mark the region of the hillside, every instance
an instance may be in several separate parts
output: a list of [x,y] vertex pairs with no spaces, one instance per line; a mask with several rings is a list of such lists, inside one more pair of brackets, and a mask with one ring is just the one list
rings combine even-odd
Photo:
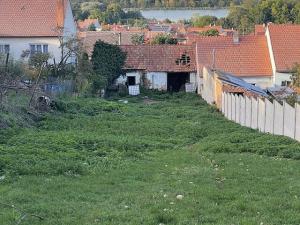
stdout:
[[176,225],[205,224],[223,225],[230,224],[300,224],[299,208],[300,168],[300,144],[287,138],[261,134],[228,121],[218,112],[195,95],[179,94],[157,94],[150,98],[142,97],[108,101],[84,98],[61,100],[56,105],[56,111],[48,114],[37,126],[19,129],[15,128],[14,132],[0,134],[0,224],[45,225],[81,225],[102,224],[109,225],[172,224]]

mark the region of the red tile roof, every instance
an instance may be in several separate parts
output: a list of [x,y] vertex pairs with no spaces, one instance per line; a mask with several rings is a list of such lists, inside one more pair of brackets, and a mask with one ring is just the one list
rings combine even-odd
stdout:
[[54,30],[59,26],[64,26],[65,12],[66,8],[70,1],[66,0],[0,0],[0,37],[29,37],[36,36],[34,37],[47,36],[57,36],[57,31]]
[[256,36],[249,35],[240,37],[240,41],[239,44],[234,44],[233,37],[203,37],[202,39],[198,39],[197,46],[197,58],[199,69],[200,69],[204,66],[212,67],[213,63],[213,53],[215,49],[215,69],[230,73],[234,75],[243,77],[258,76],[272,76],[272,68],[270,60],[266,38],[264,35],[260,35]]
[[278,72],[287,72],[291,70],[295,63],[300,63],[300,25],[295,25],[289,24],[281,25],[269,24],[268,26],[270,34],[273,52],[275,60],[276,68]]
[[134,32],[128,31],[124,32],[104,31],[89,31],[87,32],[82,32],[78,34],[79,38],[82,40],[83,46],[88,54],[91,55],[93,51],[96,41],[100,40],[109,44],[118,45],[119,43],[119,36],[121,33],[121,44],[124,45],[132,45],[132,36],[137,34],[142,35],[144,34],[141,32]]
[[[121,46],[122,50],[127,53],[127,58],[126,62],[125,69],[141,70],[145,70],[149,72],[195,72],[196,70],[195,46],[187,45],[132,45],[126,46]],[[190,63],[183,63],[183,55],[189,56]]]

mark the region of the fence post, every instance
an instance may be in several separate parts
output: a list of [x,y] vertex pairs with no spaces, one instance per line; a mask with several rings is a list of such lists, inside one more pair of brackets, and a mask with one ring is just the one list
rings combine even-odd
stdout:
[[258,101],[254,98],[252,96],[251,101],[252,105],[252,109],[251,112],[252,110],[251,123],[251,128],[253,129],[257,129],[258,127]]
[[266,116],[265,111],[266,113],[266,108],[265,101],[260,98],[258,100],[258,128],[260,132],[265,132],[265,126]]
[[240,99],[239,95],[237,95],[235,96],[236,108],[236,118],[235,119],[236,123],[240,123],[240,112],[241,114],[240,110],[241,112],[240,107]]
[[274,126],[274,106],[272,102],[271,102],[267,99],[265,99],[265,105],[266,109],[265,116],[266,114],[265,119],[265,131],[266,133],[270,133],[273,134]]
[[241,112],[240,117],[240,124],[243,126],[245,126],[246,122],[246,108],[245,97],[241,96],[240,97],[240,114]]
[[252,110],[252,104],[251,99],[246,96],[245,98],[246,102],[245,100],[246,107],[244,108],[246,108],[245,112],[246,110],[245,116],[246,120],[245,118],[245,126],[250,127],[251,127]]
[[296,117],[295,122],[295,135],[294,135],[296,140],[300,141],[300,105],[297,103],[296,102],[295,109],[295,119]]
[[232,108],[231,115],[231,120],[234,121],[235,121],[236,113],[236,103],[235,99],[236,101],[235,96],[233,93],[231,96],[231,102],[232,106],[231,104]]
[[232,94],[228,93],[228,117],[227,117],[230,121],[232,117],[232,100],[231,95]]

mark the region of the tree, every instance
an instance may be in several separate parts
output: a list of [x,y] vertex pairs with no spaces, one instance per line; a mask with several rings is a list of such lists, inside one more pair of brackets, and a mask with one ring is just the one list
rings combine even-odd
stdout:
[[101,41],[97,41],[94,47],[94,49],[91,62],[93,67],[94,75],[92,79],[92,90],[94,94],[98,93],[101,89],[105,89],[109,86],[113,84],[116,79],[122,74],[122,69],[125,63],[126,55],[119,47],[115,45],[111,45]]
[[206,31],[200,32],[201,35],[206,36],[219,36],[219,31],[215,29],[211,29]]
[[300,64],[295,64],[294,68],[293,69],[292,78],[291,76],[293,86],[299,88],[300,88]]
[[145,40],[145,38],[143,34],[134,34],[133,36],[132,34],[131,40],[134,45],[139,45],[144,44]]
[[175,45],[179,42],[178,41],[177,39],[172,37],[171,35],[167,34],[160,34],[156,36],[155,36],[151,42],[151,44],[168,44]]
[[96,27],[94,23],[93,23],[89,25],[88,30],[89,31],[96,31]]
[[214,24],[216,23],[218,19],[216,17],[210,16],[194,16],[191,20],[193,26],[196,27],[202,27]]

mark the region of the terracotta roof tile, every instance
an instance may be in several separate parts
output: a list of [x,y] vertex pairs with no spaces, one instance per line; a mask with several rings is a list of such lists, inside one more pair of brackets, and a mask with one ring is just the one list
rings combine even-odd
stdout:
[[197,46],[197,58],[199,67],[207,66],[212,67],[214,58],[213,53],[215,49],[215,68],[222,71],[230,73],[237,76],[241,76],[245,77],[250,76],[272,76],[272,70],[267,44],[266,37],[263,35],[254,36],[250,35],[240,37],[240,41],[239,44],[234,44],[232,37],[203,37],[202,39],[198,39]]
[[42,36],[57,36],[57,32],[54,30],[59,26],[63,26],[64,22],[64,13],[66,8],[70,1],[64,0],[0,0],[0,37],[19,37]]
[[[151,72],[195,72],[196,70],[195,50],[195,46],[187,45],[135,45],[121,46],[122,50],[127,53],[127,58],[126,62],[125,69],[144,70]],[[189,57],[189,63],[184,63],[182,56],[184,55]]]
[[270,34],[273,51],[277,71],[281,72],[285,72],[290,71],[295,63],[300,63],[300,25],[295,25],[289,24],[281,25],[269,24],[268,26]]
[[129,31],[124,32],[104,31],[89,31],[87,32],[83,32],[79,33],[79,37],[80,37],[83,43],[83,45],[87,53],[90,55],[92,54],[96,41],[100,40],[109,44],[118,45],[119,43],[119,35],[121,32],[121,44],[124,45],[131,45],[132,43],[132,36],[136,34],[143,34],[143,32],[133,32]]

